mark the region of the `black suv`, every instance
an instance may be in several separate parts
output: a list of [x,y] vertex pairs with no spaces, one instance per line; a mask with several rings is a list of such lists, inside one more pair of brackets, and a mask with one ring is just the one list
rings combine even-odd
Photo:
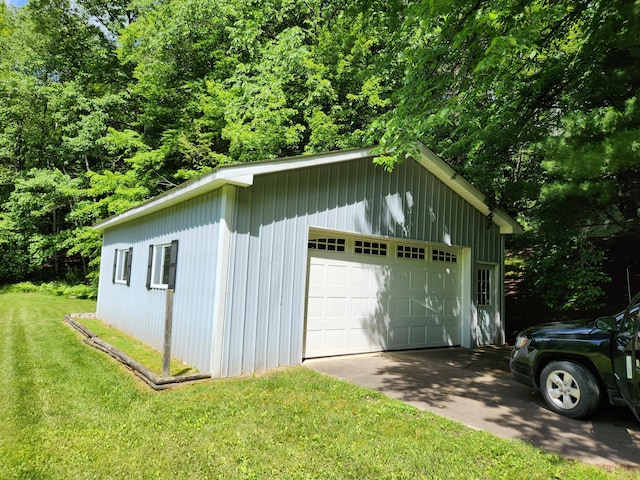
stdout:
[[540,389],[547,404],[554,412],[573,418],[585,418],[594,413],[599,405],[601,399],[605,394],[612,405],[628,405],[640,420],[640,339],[638,335],[640,324],[640,293],[633,298],[626,310],[610,317],[602,317],[595,320],[549,323],[528,328],[519,334],[510,360],[510,367],[513,377],[521,383]]

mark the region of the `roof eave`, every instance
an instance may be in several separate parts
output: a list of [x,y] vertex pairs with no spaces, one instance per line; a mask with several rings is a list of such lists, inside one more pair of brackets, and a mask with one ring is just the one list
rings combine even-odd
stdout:
[[484,195],[456,172],[453,168],[424,145],[418,141],[418,150],[420,154],[418,161],[444,183],[499,227],[500,234],[521,234],[523,231],[521,226],[507,214],[501,210],[496,208],[490,208],[486,202],[486,196]]
[[191,180],[146,201],[122,213],[108,218],[94,225],[93,229],[102,231],[178,204],[219,188],[225,185],[233,185],[241,187],[247,187],[253,185],[255,175],[308,167],[318,165],[342,162],[372,156],[372,148],[361,148],[294,157],[290,157],[267,161],[221,166],[209,173]]
[[[246,187],[253,185],[255,175],[341,162],[374,156],[372,148],[362,148],[279,159],[269,161],[221,166],[210,173],[191,180],[122,213],[106,219],[96,224],[93,228],[102,231],[178,204],[227,185]],[[419,157],[418,161],[444,183],[499,227],[500,234],[522,234],[522,227],[508,215],[499,209],[492,209],[487,205],[485,196],[462,177],[449,165],[424,145],[418,141]]]

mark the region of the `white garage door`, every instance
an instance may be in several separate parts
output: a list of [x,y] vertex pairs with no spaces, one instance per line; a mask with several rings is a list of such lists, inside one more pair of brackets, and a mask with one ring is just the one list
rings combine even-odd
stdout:
[[461,336],[461,305],[458,255],[456,250],[426,245],[372,238],[330,236],[326,234],[311,235],[309,244],[308,288],[304,358],[381,351],[459,345]]

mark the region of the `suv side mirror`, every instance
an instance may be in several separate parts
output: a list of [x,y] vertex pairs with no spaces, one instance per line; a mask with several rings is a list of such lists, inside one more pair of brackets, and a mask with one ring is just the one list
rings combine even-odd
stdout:
[[617,323],[615,317],[609,316],[599,317],[595,322],[595,327],[601,330],[605,330],[614,331],[618,328]]

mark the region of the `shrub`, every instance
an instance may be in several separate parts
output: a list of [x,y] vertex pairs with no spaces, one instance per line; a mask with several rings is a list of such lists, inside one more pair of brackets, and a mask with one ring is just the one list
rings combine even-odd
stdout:
[[58,296],[62,296],[70,298],[93,299],[97,298],[97,288],[93,286],[82,284],[71,285],[66,283],[53,281],[53,282],[34,283],[30,282],[22,282],[6,286],[2,288],[2,292],[23,293],[39,293]]

